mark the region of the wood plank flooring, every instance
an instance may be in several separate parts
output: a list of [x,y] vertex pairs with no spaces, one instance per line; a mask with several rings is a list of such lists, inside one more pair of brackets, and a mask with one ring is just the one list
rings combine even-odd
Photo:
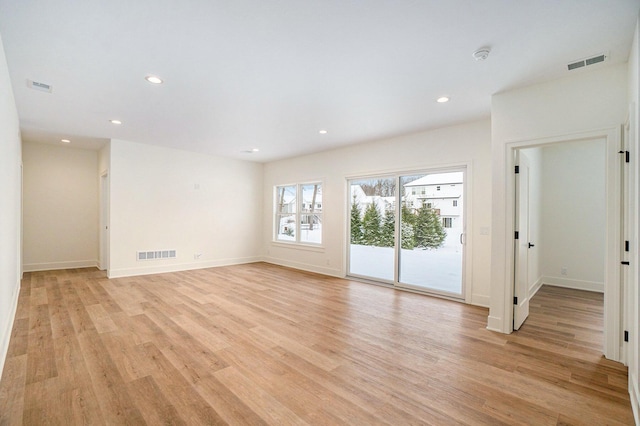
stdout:
[[634,424],[628,395],[626,367],[602,358],[602,295],[543,286],[531,303],[531,316],[520,331],[508,336],[486,331],[487,309],[390,289],[297,271],[268,264],[253,264],[110,280],[93,268],[25,274],[7,360],[0,385],[0,425],[81,424],[271,424],[430,425],[468,424],[603,425]]

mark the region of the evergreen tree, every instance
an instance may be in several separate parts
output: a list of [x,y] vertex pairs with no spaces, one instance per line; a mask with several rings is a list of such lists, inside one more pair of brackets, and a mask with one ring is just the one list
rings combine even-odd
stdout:
[[416,216],[407,205],[403,202],[401,211],[402,217],[402,222],[408,224],[412,226],[415,225],[416,220]]
[[354,197],[351,207],[351,215],[350,230],[351,244],[363,244],[363,232],[362,225],[361,210],[359,205],[356,201]]
[[395,213],[392,209],[386,212],[383,220],[381,230],[381,235],[380,246],[385,247],[393,247],[395,243]]
[[408,250],[413,250],[415,246],[414,227],[416,220],[416,215],[414,215],[404,202],[401,209],[401,248]]
[[416,217],[416,221],[414,229],[415,242],[416,246],[425,249],[435,249],[440,247],[443,245],[446,234],[442,226],[439,216],[434,209],[426,206],[424,206],[419,209]]
[[363,244],[368,245],[379,246],[381,238],[381,216],[374,202],[366,208],[362,222],[363,236]]
[[414,250],[415,244],[414,229],[412,225],[408,223],[403,221],[401,224],[401,248],[407,250]]

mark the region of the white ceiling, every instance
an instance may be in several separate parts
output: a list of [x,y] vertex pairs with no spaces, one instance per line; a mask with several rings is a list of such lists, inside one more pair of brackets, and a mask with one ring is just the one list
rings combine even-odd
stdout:
[[[0,31],[7,58],[24,139],[55,143],[63,136],[72,140],[71,146],[97,147],[110,137],[255,161],[268,161],[490,116],[490,95],[508,89],[568,75],[567,63],[606,51],[609,61],[570,73],[577,73],[627,60],[640,4],[640,0],[161,0],[80,0],[72,1],[0,0]],[[471,53],[483,46],[492,47],[490,57],[482,63],[474,60]],[[27,88],[28,79],[53,85],[51,94]],[[166,83],[154,87],[143,79],[148,73],[162,77]],[[444,105],[434,101],[444,94],[452,99]],[[110,119],[122,119],[122,126],[111,125]],[[256,147],[261,152],[250,154],[240,152]]]

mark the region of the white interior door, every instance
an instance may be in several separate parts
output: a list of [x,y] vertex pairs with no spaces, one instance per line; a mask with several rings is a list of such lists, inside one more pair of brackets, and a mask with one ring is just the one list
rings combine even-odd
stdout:
[[515,271],[514,302],[514,330],[518,330],[529,315],[529,291],[530,287],[529,278],[529,251],[533,246],[529,239],[529,163],[526,156],[522,152],[517,152],[517,165],[518,171],[516,174],[516,221],[517,237],[515,240],[515,254],[516,258]]

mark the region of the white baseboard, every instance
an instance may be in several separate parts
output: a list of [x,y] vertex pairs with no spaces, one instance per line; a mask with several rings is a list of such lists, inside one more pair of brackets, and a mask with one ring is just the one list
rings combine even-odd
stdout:
[[18,301],[21,287],[20,282],[18,282],[15,287],[10,305],[9,320],[4,330],[2,330],[2,338],[0,342],[0,377],[2,377],[3,370],[6,362],[6,358],[8,353],[9,345],[14,323],[17,310]]
[[487,308],[490,306],[490,297],[486,295],[483,295],[473,294],[472,297],[470,304]]
[[604,282],[597,282],[577,280],[570,279],[558,277],[553,277],[545,276],[541,278],[545,284],[553,285],[554,286],[568,288],[582,290],[604,293]]
[[534,296],[539,290],[545,282],[544,281],[544,277],[541,277],[530,287],[529,292],[529,296],[530,298]]
[[223,259],[195,262],[190,263],[170,264],[151,266],[145,266],[132,268],[114,269],[113,268],[108,271],[108,278],[118,278],[145,275],[201,269],[224,266],[259,262],[264,259],[259,256],[254,257]]
[[629,390],[631,405],[633,412],[636,425],[640,425],[640,390],[638,387],[638,383],[637,376],[630,374],[629,377]]
[[98,267],[98,260],[82,260],[78,261],[53,262],[45,263],[41,263],[23,264],[23,272],[29,272],[44,271],[53,270],[70,269],[79,268],[94,267]]
[[294,262],[283,259],[270,257],[265,257],[263,260],[268,263],[271,263],[276,265],[288,267],[305,271],[317,273],[334,277],[341,278],[346,277],[341,269],[337,269],[325,267],[320,267],[316,265],[302,263],[298,262]]
[[508,333],[508,331],[507,330],[503,330],[502,327],[503,323],[502,318],[489,315],[487,323],[487,330],[488,330],[501,333]]

